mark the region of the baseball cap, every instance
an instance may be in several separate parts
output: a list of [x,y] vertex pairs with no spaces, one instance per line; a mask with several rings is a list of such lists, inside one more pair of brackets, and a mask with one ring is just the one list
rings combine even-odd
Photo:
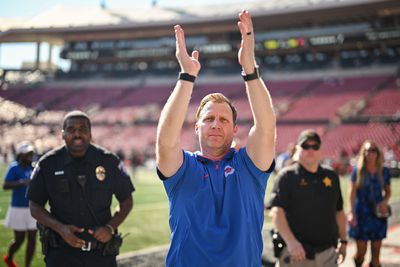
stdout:
[[33,152],[34,150],[33,146],[28,142],[26,141],[24,141],[22,142],[17,145],[16,152],[18,155],[21,154],[26,154],[30,152]]
[[298,145],[301,145],[307,141],[310,140],[314,141],[320,145],[321,144],[321,140],[319,135],[315,131],[311,129],[307,129],[307,130],[302,131],[299,136],[297,142]]

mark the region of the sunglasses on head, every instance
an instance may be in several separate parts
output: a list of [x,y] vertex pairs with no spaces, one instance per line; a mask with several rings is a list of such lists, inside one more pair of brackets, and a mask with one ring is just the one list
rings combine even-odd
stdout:
[[311,149],[315,150],[319,150],[320,148],[320,144],[316,144],[310,145],[306,143],[304,143],[301,145],[302,149],[307,150]]

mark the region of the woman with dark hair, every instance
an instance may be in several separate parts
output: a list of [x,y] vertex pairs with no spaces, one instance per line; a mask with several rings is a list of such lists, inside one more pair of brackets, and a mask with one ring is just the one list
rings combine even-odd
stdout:
[[383,154],[374,141],[368,140],[361,145],[359,153],[357,166],[354,167],[351,177],[351,181],[349,191],[349,201],[351,209],[348,219],[350,226],[349,233],[350,237],[355,239],[356,243],[356,252],[354,259],[356,267],[362,266],[366,252],[368,240],[371,244],[371,260],[370,267],[376,267],[380,266],[380,252],[382,239],[386,237],[387,229],[388,202],[391,194],[390,179],[389,169],[383,166]]
[[5,226],[13,230],[14,234],[14,239],[11,241],[3,258],[4,263],[9,267],[17,267],[16,263],[13,258],[15,254],[22,245],[26,236],[27,238],[27,247],[25,255],[25,266],[30,266],[34,255],[36,240],[36,220],[31,215],[29,209],[29,202],[26,196],[27,187],[30,182],[30,177],[33,170],[32,164],[32,160],[34,152],[34,147],[28,142],[25,141],[18,144],[16,150],[16,160],[11,163],[6,171],[3,189],[8,190],[12,190],[12,195],[10,205],[7,211],[6,217],[4,221]]

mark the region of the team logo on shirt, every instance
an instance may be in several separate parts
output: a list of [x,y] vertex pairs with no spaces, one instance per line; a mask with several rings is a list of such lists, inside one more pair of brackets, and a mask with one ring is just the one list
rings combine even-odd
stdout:
[[102,166],[98,166],[96,169],[96,178],[100,181],[101,181],[105,180],[106,176],[106,171],[104,167]]
[[226,167],[225,165],[224,171],[224,175],[226,179],[227,177],[235,172],[235,169],[232,167],[228,165]]
[[322,181],[324,183],[325,187],[332,187],[332,181],[329,177],[325,177]]

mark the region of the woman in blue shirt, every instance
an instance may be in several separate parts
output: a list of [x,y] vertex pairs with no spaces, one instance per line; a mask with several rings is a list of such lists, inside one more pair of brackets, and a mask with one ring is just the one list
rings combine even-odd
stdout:
[[391,193],[389,170],[383,166],[383,156],[381,151],[373,141],[368,140],[363,143],[359,152],[358,163],[354,169],[351,176],[350,199],[351,212],[348,218],[350,226],[349,235],[356,240],[356,246],[357,248],[354,260],[357,267],[362,265],[367,248],[368,240],[371,244],[371,261],[370,266],[376,267],[380,266],[380,252],[382,239],[386,237],[387,227],[387,218],[375,215],[375,206],[379,214],[388,214],[388,203]]
[[13,256],[22,244],[26,234],[28,238],[28,242],[25,261],[26,261],[25,266],[30,266],[34,253],[36,241],[36,222],[30,214],[29,207],[29,202],[26,196],[27,187],[30,181],[30,177],[33,169],[32,165],[33,147],[27,142],[23,142],[17,145],[17,160],[11,163],[5,175],[5,180],[3,185],[3,189],[8,190],[12,189],[12,196],[11,201],[4,223],[6,227],[13,229],[14,233],[14,238],[8,247],[7,254],[3,256],[3,260],[8,267],[12,267],[16,266]]

